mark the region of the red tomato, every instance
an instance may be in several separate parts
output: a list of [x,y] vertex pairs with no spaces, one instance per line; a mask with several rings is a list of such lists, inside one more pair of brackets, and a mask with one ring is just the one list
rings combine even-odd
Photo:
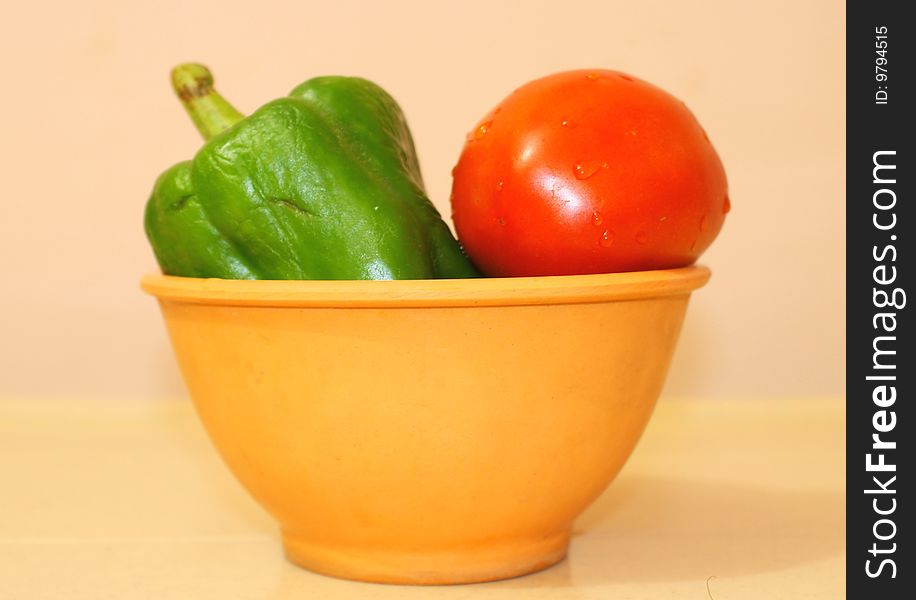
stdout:
[[681,267],[693,263],[715,239],[730,208],[724,169],[705,132],[684,103],[655,86],[619,72],[600,70],[557,73],[522,86],[482,119],[469,136],[453,173],[452,205],[453,218],[460,241],[475,264],[488,276],[524,276],[597,273]]

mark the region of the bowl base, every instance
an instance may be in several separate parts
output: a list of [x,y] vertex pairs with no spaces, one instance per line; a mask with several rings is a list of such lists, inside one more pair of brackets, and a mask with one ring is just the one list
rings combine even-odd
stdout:
[[491,541],[456,546],[447,550],[432,551],[388,550],[375,547],[334,547],[315,543],[305,538],[284,532],[283,543],[286,556],[292,563],[318,573],[344,579],[391,584],[428,585],[464,584],[500,580],[537,572],[560,562],[566,556],[571,532],[564,531],[536,538]]

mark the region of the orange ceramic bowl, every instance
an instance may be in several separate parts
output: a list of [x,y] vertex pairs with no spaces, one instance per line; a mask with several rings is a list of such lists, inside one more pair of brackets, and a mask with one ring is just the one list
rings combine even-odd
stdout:
[[158,298],[184,378],[198,412],[216,448],[243,485],[279,521],[288,558],[301,566],[338,577],[393,583],[436,584],[494,580],[532,572],[556,563],[566,555],[573,520],[605,489],[633,450],[660,393],[691,293],[707,281],[709,270],[697,266],[679,269],[599,275],[493,279],[398,281],[227,281],[149,275],[142,287]]

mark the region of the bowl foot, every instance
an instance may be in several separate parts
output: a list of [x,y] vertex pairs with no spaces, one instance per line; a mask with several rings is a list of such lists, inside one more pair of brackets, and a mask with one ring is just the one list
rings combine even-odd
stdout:
[[386,549],[375,547],[331,546],[317,543],[289,533],[283,535],[284,550],[288,559],[295,564],[315,572],[344,579],[393,584],[426,585],[462,584],[506,579],[543,570],[559,562],[566,556],[570,537],[569,530],[536,538],[501,540],[459,545],[434,551],[412,550],[408,548]]

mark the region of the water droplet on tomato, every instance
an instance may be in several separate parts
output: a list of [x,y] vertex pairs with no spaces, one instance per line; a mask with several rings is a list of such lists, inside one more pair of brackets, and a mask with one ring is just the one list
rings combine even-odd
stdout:
[[692,252],[695,250],[698,242],[698,239],[694,239],[690,246],[689,250]]
[[504,182],[503,181],[499,181],[496,185],[496,190],[497,192],[501,192],[502,191],[504,186]]
[[667,216],[663,216],[659,218],[659,222],[665,222],[668,218]]
[[646,232],[642,231],[636,233],[635,237],[635,241],[639,244],[641,244],[641,245],[646,243],[648,239]]
[[700,222],[699,229],[702,233],[703,232],[707,230],[709,226],[709,219],[708,215],[704,215],[701,219]]
[[577,122],[572,119],[568,117],[564,117],[561,122],[562,126],[567,128],[570,129],[575,129],[577,126]]
[[599,74],[595,72],[591,72],[586,75],[587,79],[591,80],[595,80],[599,78]]
[[602,168],[606,168],[608,164],[597,161],[580,161],[574,165],[574,172],[577,179],[583,180],[592,176]]
[[634,81],[633,80],[633,78],[627,75],[623,74],[619,74],[619,77],[624,80],[630,82]]
[[614,238],[613,234],[609,231],[605,230],[599,239],[599,245],[602,247],[609,247],[613,244]]
[[594,226],[600,226],[603,222],[603,218],[600,212],[596,211],[594,211],[592,217],[592,221]]
[[731,206],[730,200],[728,195],[726,195],[724,199],[722,211],[724,215],[725,214],[729,213]]
[[477,140],[481,139],[488,131],[492,125],[492,119],[491,121],[487,121],[481,124],[474,130],[473,135],[473,139]]

